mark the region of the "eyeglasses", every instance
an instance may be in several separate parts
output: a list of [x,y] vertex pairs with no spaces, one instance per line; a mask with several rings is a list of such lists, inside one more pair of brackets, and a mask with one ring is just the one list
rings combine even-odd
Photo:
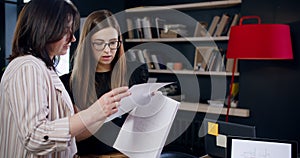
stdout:
[[98,41],[100,42],[92,42],[92,44],[95,50],[99,51],[103,51],[106,47],[108,44],[108,46],[111,50],[115,50],[119,48],[121,44],[121,41],[111,41],[106,43],[104,42]]

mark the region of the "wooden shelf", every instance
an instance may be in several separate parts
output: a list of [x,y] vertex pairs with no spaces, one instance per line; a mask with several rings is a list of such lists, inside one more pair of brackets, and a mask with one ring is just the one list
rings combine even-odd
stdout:
[[[227,111],[227,107],[219,107],[213,106],[206,104],[201,103],[197,103],[181,102],[180,105],[179,109],[182,110],[198,112],[209,113],[213,114],[217,114],[226,115]],[[250,110],[248,109],[234,108],[230,108],[229,115],[232,116],[245,117],[249,117],[250,115]]]
[[[172,74],[181,74],[198,75],[215,75],[226,76],[230,76],[233,74],[230,72],[223,72],[207,71],[201,71],[185,70],[164,70],[148,69],[149,73],[155,73]],[[234,76],[239,76],[239,73],[237,72],[235,72]]]
[[228,41],[229,39],[229,37],[227,36],[223,36],[221,37],[189,37],[173,38],[160,38],[144,39],[125,39],[126,42],[197,42],[214,41]]
[[173,9],[181,10],[186,9],[197,9],[204,8],[202,9],[209,8],[218,8],[234,6],[239,4],[243,1],[239,0],[221,0],[219,1],[203,2],[193,3],[181,4],[175,5],[157,6],[147,6],[132,8],[124,10],[129,13],[142,12],[158,11],[162,10]]

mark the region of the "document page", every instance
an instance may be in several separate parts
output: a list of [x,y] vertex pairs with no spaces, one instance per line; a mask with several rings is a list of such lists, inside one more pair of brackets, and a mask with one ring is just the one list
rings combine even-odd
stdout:
[[106,119],[105,122],[108,122],[114,119],[115,118],[127,113],[135,108],[135,107],[140,106],[144,106],[151,103],[151,99],[152,93],[157,91],[158,89],[163,87],[167,85],[172,83],[173,82],[168,82],[166,83],[148,83],[133,85],[129,90],[131,93],[131,95],[122,99],[120,102],[120,105],[117,112]]
[[[151,93],[166,85],[166,83],[148,83],[135,86],[139,88],[132,87],[132,92],[131,99],[127,98],[123,103],[134,105],[130,107],[133,107],[123,125],[115,142],[113,147],[117,149],[129,157],[140,158],[159,158],[165,143],[171,127],[177,112],[180,103],[159,93],[155,93],[155,95],[151,95]],[[146,94],[145,91],[149,91]]]

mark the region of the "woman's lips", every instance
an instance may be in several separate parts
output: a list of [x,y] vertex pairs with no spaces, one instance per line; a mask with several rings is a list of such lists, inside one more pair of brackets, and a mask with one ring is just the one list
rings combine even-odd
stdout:
[[64,49],[67,49],[67,51],[70,47],[70,45],[66,45],[65,44]]
[[111,59],[113,57],[111,56],[102,56],[101,59],[105,61],[107,61]]

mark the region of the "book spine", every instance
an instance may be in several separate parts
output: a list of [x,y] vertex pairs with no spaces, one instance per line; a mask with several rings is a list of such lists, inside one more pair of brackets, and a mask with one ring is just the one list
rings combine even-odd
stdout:
[[144,38],[149,39],[153,38],[152,37],[151,26],[150,22],[149,17],[144,17],[142,20],[142,24],[143,30]]
[[221,19],[217,26],[216,30],[214,34],[215,38],[216,37],[222,36],[221,35],[225,27],[228,22],[229,16],[225,14],[223,14]]
[[144,58],[142,50],[138,49],[139,50],[136,50],[137,55],[140,62],[142,63],[146,63],[145,58]]
[[129,39],[133,39],[134,38],[134,34],[133,23],[132,19],[128,18],[126,20],[127,24],[128,34],[128,36]]
[[158,60],[156,55],[154,54],[151,55],[151,56],[155,69],[158,69],[159,71],[160,68]]
[[146,50],[145,48],[142,52],[146,63],[148,67],[148,69],[154,69],[154,64],[153,66],[149,56],[147,48]]
[[227,31],[227,36],[231,35],[230,34],[231,27],[237,25],[240,15],[239,14],[235,14],[229,28],[228,33]]
[[212,21],[208,30],[209,35],[207,36],[213,36],[214,33],[218,23],[219,23],[220,18],[221,17],[217,15],[215,16],[214,17]]

